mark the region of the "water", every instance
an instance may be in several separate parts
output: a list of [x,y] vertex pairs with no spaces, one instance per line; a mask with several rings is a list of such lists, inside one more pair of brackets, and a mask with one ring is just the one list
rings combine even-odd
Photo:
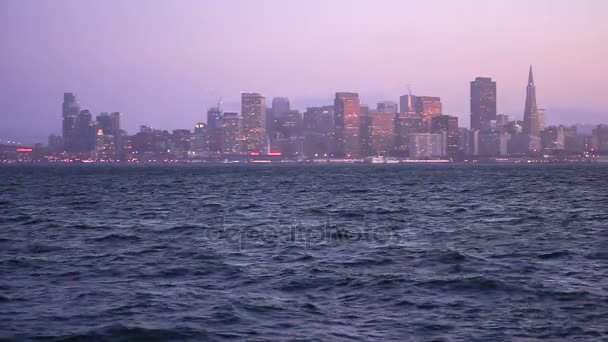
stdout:
[[426,166],[373,165],[257,166],[149,167],[60,167],[9,166],[0,168],[0,337],[21,340],[194,340],[393,340],[397,341],[600,340],[608,335],[608,166]]

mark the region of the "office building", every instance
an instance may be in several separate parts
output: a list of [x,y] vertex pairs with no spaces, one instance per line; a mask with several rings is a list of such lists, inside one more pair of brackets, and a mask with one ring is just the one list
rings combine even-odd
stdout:
[[241,98],[241,102],[242,108],[241,112],[242,120],[243,144],[244,152],[249,153],[254,152],[261,153],[266,150],[266,142],[267,138],[266,133],[266,107],[265,98],[261,95],[257,93],[242,93]]
[[470,103],[471,117],[470,128],[476,130],[485,132],[490,130],[489,126],[492,121],[497,119],[497,90],[496,83],[491,78],[481,77],[477,77],[470,85]]

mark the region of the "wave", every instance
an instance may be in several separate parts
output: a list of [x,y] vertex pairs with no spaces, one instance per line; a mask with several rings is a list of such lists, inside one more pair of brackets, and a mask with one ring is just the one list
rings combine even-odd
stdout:
[[57,246],[45,245],[36,243],[31,245],[28,248],[28,252],[36,254],[41,254],[54,252],[64,250],[65,248]]
[[199,339],[207,337],[207,334],[203,332],[196,332],[190,329],[183,328],[167,329],[153,329],[135,326],[126,326],[120,324],[92,330],[81,333],[74,334],[55,337],[50,336],[46,336],[41,339],[60,342],[77,341],[98,341],[102,342],[109,341],[114,341],[118,342],[127,341],[174,341]]
[[547,253],[545,253],[537,255],[538,258],[541,259],[554,259],[563,257],[568,256],[571,254],[568,250],[563,250],[565,251],[559,251]]
[[492,291],[499,290],[513,290],[514,288],[498,280],[493,279],[481,276],[477,277],[464,278],[442,279],[435,279],[419,282],[415,285],[423,287],[436,287],[445,289],[456,290]]
[[95,238],[89,240],[96,242],[108,242],[106,243],[115,242],[137,242],[142,240],[140,237],[133,235],[112,234],[101,237]]

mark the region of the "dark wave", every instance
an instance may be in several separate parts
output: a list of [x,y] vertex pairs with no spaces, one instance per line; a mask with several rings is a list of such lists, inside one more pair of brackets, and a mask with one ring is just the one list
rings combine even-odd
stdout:
[[119,242],[137,242],[142,240],[141,238],[135,235],[112,234],[108,235],[91,239],[89,241],[98,242],[112,243]]
[[190,340],[207,337],[205,333],[195,332],[189,329],[153,329],[134,326],[134,327],[119,325],[114,325],[108,327],[86,331],[86,332],[55,337],[51,336],[41,336],[35,340],[46,341],[68,342],[85,341],[98,341],[102,342],[109,341],[115,341],[119,342],[124,341],[177,341]]

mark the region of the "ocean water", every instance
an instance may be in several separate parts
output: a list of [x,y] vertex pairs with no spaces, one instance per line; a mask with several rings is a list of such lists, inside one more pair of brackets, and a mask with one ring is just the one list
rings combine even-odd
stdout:
[[0,167],[0,339],[54,341],[156,341],[175,340],[288,341],[295,340],[340,341],[495,341],[508,340],[601,341],[608,337],[608,166],[331,165],[253,166],[10,166]]

